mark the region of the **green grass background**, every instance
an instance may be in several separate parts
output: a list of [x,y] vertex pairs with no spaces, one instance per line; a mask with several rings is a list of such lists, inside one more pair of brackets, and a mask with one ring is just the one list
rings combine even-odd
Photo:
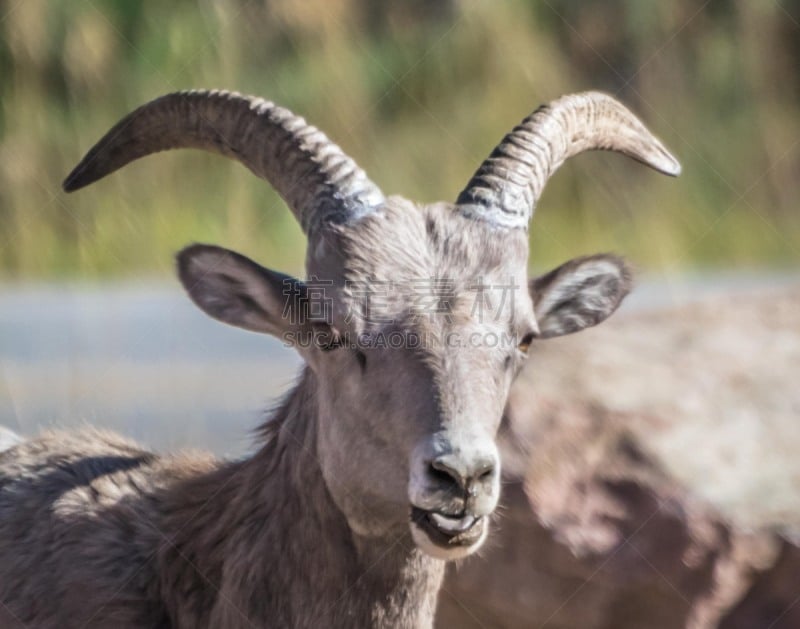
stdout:
[[661,177],[620,156],[585,154],[564,167],[546,189],[531,230],[533,267],[545,267],[582,253],[615,249],[650,270],[669,272],[694,267],[790,267],[800,261],[800,0],[541,0],[410,0],[281,0],[255,1],[1,0],[0,11],[0,277],[7,280],[164,275],[172,271],[172,253],[190,241],[213,241],[242,251],[274,267],[298,273],[305,253],[302,235],[278,197],[240,165],[215,156],[186,151],[149,157],[77,194],[65,195],[59,182],[96,139],[129,110],[165,92],[194,87],[226,88],[267,97],[305,116],[349,152],[386,191],[421,200],[453,199],[502,135],[539,104],[573,90],[600,89],[619,96],[681,158],[685,174],[676,181]]

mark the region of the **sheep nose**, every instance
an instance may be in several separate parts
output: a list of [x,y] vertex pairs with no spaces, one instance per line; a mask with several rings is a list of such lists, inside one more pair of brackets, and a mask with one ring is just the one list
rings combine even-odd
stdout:
[[492,481],[496,472],[496,464],[495,457],[487,456],[480,456],[470,460],[466,460],[453,454],[446,454],[433,459],[429,465],[429,475],[441,485],[455,485],[459,488],[469,493],[478,485]]

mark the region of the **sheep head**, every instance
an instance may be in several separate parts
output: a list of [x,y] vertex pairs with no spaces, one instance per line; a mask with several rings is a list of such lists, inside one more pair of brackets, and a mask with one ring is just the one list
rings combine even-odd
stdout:
[[566,158],[589,149],[620,151],[666,174],[677,175],[681,167],[630,111],[606,95],[590,93],[567,96],[539,109],[508,134],[478,170],[455,203],[417,204],[383,194],[342,150],[304,120],[270,102],[226,92],[192,91],[168,95],[146,104],[123,119],[96,144],[65,181],[65,190],[76,190],[147,154],[173,148],[194,147],[233,157],[275,187],[308,235],[307,280],[299,280],[264,268],[235,252],[211,245],[192,245],[178,255],[179,277],[192,300],[210,316],[230,324],[284,338],[300,351],[317,386],[308,410],[317,419],[316,455],[329,493],[357,536],[378,537],[409,528],[417,546],[432,556],[450,560],[471,553],[483,543],[499,494],[500,465],[495,438],[511,383],[524,362],[531,340],[574,332],[606,319],[630,290],[630,274],[623,260],[605,255],[576,259],[541,277],[528,282],[528,225],[545,182]]

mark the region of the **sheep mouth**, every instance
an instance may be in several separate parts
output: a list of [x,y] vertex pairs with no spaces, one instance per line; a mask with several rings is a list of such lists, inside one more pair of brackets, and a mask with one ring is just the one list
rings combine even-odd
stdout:
[[412,506],[411,518],[412,522],[427,535],[431,542],[444,549],[455,549],[473,546],[483,538],[486,522],[486,517],[467,514],[459,516],[445,515],[435,511],[428,511]]

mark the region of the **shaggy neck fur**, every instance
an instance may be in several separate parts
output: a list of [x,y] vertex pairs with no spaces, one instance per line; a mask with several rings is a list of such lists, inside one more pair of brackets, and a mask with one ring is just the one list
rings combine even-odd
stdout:
[[406,523],[384,539],[367,539],[356,536],[330,497],[316,457],[317,420],[316,381],[309,369],[270,421],[261,430],[267,442],[251,459],[222,467],[206,475],[181,482],[166,492],[162,530],[170,532],[159,553],[162,595],[175,626],[250,627],[254,626],[331,627],[424,627],[432,625],[437,593],[443,576],[444,563],[426,556],[414,546]]

